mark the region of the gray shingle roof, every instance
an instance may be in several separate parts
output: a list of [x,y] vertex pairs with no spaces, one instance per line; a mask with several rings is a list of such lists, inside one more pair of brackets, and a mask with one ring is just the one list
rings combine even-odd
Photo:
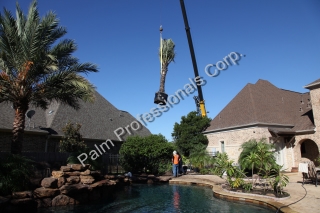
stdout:
[[[68,121],[75,123],[79,123],[82,125],[81,129],[81,133],[85,139],[104,140],[110,139],[115,141],[119,141],[114,132],[117,128],[121,127],[124,129],[134,121],[137,121],[130,113],[120,110],[115,107],[97,92],[95,94],[96,98],[94,103],[85,102],[81,102],[80,109],[77,111],[68,106],[55,102],[51,103],[47,110],[36,109],[31,107],[29,108],[36,111],[35,115],[31,118],[30,127],[29,126],[29,120],[26,118],[26,127],[25,131],[41,132],[45,133],[48,130],[57,135],[63,135],[62,129]],[[14,111],[11,107],[12,104],[0,103],[0,129],[5,130],[11,130],[14,117]],[[131,131],[132,135],[146,136],[152,134],[149,130],[141,124],[141,128],[136,131]],[[126,133],[123,138],[124,140],[130,134]]]
[[256,124],[285,128],[289,128],[294,131],[308,130],[314,128],[312,113],[312,109],[308,103],[310,99],[310,93],[300,93],[278,88],[266,80],[258,80],[255,85],[250,83],[245,86],[230,102],[211,122],[211,126],[207,128],[206,132],[218,131],[224,129],[235,128],[241,126],[258,125]]

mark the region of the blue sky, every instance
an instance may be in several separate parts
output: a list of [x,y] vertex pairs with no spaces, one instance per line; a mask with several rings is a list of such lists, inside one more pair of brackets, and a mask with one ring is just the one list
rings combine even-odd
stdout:
[[[247,83],[255,83],[260,79],[268,80],[277,87],[298,92],[308,92],[302,87],[319,78],[320,46],[320,0],[262,0],[258,1],[250,0],[185,0],[186,8],[195,51],[199,74],[207,82],[202,88],[208,117],[214,118]],[[159,26],[164,25],[163,38],[172,38],[176,45],[176,56],[175,63],[170,64],[166,80],[165,90],[167,94],[171,95],[185,86],[194,75],[192,63],[179,0],[107,0],[103,1],[71,0],[38,0],[39,10],[42,16],[49,10],[54,11],[60,19],[60,25],[67,28],[68,32],[65,38],[74,39],[78,45],[78,49],[75,54],[83,63],[87,61],[97,64],[99,68],[99,73],[88,74],[87,78],[97,87],[97,91],[101,94],[118,109],[127,111],[134,116],[146,113],[156,106],[153,102],[155,92],[159,90],[160,76],[160,65],[158,56],[159,40]],[[173,128],[175,122],[180,122],[181,117],[196,109],[193,96],[197,95],[197,91],[151,122],[146,125],[153,134],[162,133],[170,142]],[[220,61],[231,52],[237,52],[247,55],[239,61],[239,65],[233,65],[216,77],[209,77],[204,71],[205,66]],[[2,0],[0,5],[8,9],[14,13],[15,7],[15,1],[9,0]],[[26,13],[31,1],[23,0],[18,2]]]

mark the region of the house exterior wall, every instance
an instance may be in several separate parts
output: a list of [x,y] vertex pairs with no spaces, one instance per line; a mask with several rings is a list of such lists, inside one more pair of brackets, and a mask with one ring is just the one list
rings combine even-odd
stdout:
[[260,140],[258,139],[264,138],[268,139],[271,135],[266,127],[253,127],[249,128],[246,128],[226,131],[211,133],[206,134],[207,137],[209,142],[207,148],[207,152],[211,152],[212,148],[214,148],[221,153],[221,141],[224,141],[225,151],[228,155],[230,159],[235,160],[233,161],[238,162],[238,158],[241,152],[240,148],[242,143],[243,143],[251,139],[255,139]]
[[[22,145],[22,151],[25,152],[44,152],[45,150],[45,145],[47,137],[47,135],[43,134],[29,134],[25,133],[24,136],[24,141]],[[10,152],[11,150],[12,133],[10,132],[0,132],[0,151],[3,152]]]

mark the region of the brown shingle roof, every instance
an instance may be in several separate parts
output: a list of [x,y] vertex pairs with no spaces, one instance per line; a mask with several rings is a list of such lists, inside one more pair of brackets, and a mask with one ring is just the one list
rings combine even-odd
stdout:
[[211,124],[205,132],[218,131],[224,129],[236,128],[240,126],[258,125],[257,124],[276,127],[289,128],[295,131],[301,130],[312,129],[314,128],[313,122],[313,118],[311,118],[312,112],[311,108],[307,107],[310,97],[310,93],[300,93],[278,88],[266,80],[259,80],[254,84],[247,84],[231,101],[211,122]]
[[310,89],[315,87],[319,87],[320,85],[320,79],[317,79],[317,80],[305,86],[305,88]]
[[[30,109],[34,109],[37,113],[32,117],[29,128],[29,122],[26,118],[26,131],[48,133],[43,129],[46,129],[57,135],[63,135],[62,129],[68,121],[75,123],[79,123],[82,125],[81,132],[84,138],[98,140],[105,140],[110,139],[118,142],[118,139],[113,131],[120,127],[124,128],[132,122],[136,120],[131,114],[125,111],[119,110],[104,98],[97,92],[95,94],[95,103],[81,102],[80,105],[80,109],[77,111],[68,106],[54,102],[49,106],[47,110],[36,109],[30,107]],[[14,111],[11,107],[12,104],[0,103],[0,129],[5,130],[11,130],[14,117]],[[136,131],[130,131],[134,135],[146,136],[151,134],[149,130],[141,124],[141,128]],[[124,139],[129,135],[128,133],[122,138]]]

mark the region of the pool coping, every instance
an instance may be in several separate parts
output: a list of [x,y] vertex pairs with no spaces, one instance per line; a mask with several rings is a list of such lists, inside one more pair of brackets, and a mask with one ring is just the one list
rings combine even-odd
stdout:
[[276,201],[271,198],[259,197],[255,196],[234,194],[230,193],[222,188],[221,185],[209,180],[201,179],[195,179],[191,180],[185,179],[171,179],[170,181],[169,179],[169,184],[173,184],[190,185],[207,186],[211,187],[215,197],[222,199],[224,199],[234,201],[238,201],[251,203],[267,207],[275,211],[281,208],[278,212],[287,213],[299,213],[286,205],[278,201]]

